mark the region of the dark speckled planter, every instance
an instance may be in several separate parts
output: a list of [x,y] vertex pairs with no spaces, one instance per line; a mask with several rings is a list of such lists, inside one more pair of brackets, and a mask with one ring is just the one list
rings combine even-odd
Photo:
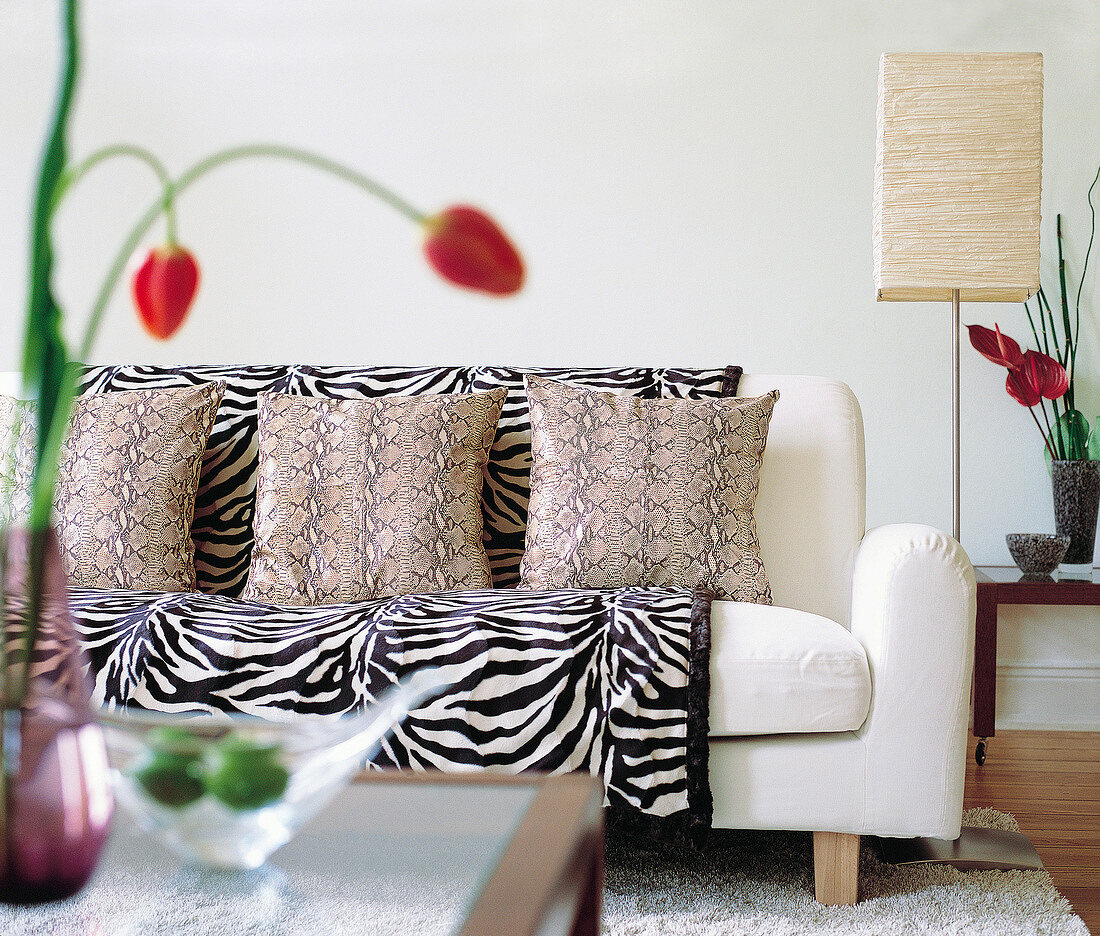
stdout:
[[1100,460],[1053,460],[1052,465],[1052,479],[1054,508],[1057,534],[1067,534],[1071,540],[1062,563],[1069,565],[1091,564],[1095,548],[1098,511],[1100,504]]

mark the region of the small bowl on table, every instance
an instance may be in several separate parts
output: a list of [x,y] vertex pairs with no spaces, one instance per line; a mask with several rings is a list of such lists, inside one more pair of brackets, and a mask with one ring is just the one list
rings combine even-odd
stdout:
[[1016,533],[1006,535],[1006,543],[1014,561],[1026,578],[1044,578],[1049,576],[1064,558],[1069,544],[1069,536],[1043,533]]
[[104,732],[116,801],[132,815],[138,824],[188,863],[237,870],[257,868],[346,787],[389,730],[423,699],[445,686],[435,670],[421,670],[389,690],[364,713],[341,716],[289,716],[278,721],[226,713],[169,714],[140,711],[100,711],[97,717]]

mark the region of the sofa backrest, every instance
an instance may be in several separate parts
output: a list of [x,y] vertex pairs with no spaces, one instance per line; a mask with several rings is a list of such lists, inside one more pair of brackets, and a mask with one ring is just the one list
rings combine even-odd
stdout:
[[[259,393],[269,391],[346,398],[392,394],[480,392],[504,385],[510,389],[489,464],[485,500],[486,537],[496,585],[516,584],[525,530],[530,443],[522,375],[526,372],[645,397],[672,396],[699,398],[725,395],[756,396],[777,388],[781,395],[772,417],[762,469],[757,519],[763,557],[776,604],[803,609],[848,624],[850,563],[864,530],[864,446],[861,413],[852,392],[842,383],[824,378],[747,374],[737,382],[741,369],[595,368],[420,367],[328,367],[275,365],[166,367],[122,365],[89,367],[81,386],[81,393],[186,385],[224,379],[228,386],[208,445],[193,525],[200,589],[236,595],[243,587],[249,563],[256,465],[256,404]],[[0,375],[0,391],[15,393],[19,384],[15,375]]]
[[840,381],[820,377],[744,374],[738,394],[753,397],[777,388],[781,393],[772,415],[762,464],[756,514],[763,561],[772,586],[774,604],[814,612],[849,626],[850,606],[850,572],[855,553],[865,531],[865,499],[866,481],[863,424],[859,405],[849,387]]

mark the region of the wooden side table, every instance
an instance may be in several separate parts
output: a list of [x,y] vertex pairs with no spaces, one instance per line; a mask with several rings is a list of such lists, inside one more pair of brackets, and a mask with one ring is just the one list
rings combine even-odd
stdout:
[[979,765],[985,763],[987,740],[995,735],[995,716],[998,606],[1006,604],[1028,605],[1085,606],[1100,605],[1100,569],[1094,568],[1090,579],[1026,578],[1016,567],[992,566],[975,567],[977,587],[977,603],[974,680],[973,733],[979,738],[975,751],[975,760]]

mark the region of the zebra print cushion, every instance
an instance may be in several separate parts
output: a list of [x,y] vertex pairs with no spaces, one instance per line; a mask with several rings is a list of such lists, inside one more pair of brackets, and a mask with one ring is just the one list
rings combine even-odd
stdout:
[[470,393],[471,369],[467,367],[447,366],[433,366],[402,368],[392,367],[363,367],[311,366],[305,365],[291,368],[286,391],[304,396],[341,399],[353,399],[394,395],[449,394]]
[[286,608],[211,595],[73,590],[70,597],[77,628],[90,655],[95,701],[110,708],[138,708],[166,712],[229,711],[269,717],[288,712],[340,715],[364,709],[388,684],[423,666],[444,666],[454,676],[451,689],[415,710],[384,743],[372,765],[457,771],[488,767],[510,772],[586,770],[602,778],[613,817],[637,830],[701,845],[710,824],[711,802],[707,774],[707,702],[709,694],[709,594],[679,590],[630,588],[612,591],[528,592],[498,589],[377,599],[354,604]]
[[250,564],[257,467],[256,420],[258,394],[266,391],[348,399],[389,395],[476,393],[506,387],[508,392],[487,468],[483,499],[485,540],[495,587],[518,585],[529,496],[530,424],[522,377],[528,373],[594,388],[653,398],[663,396],[699,399],[735,395],[741,367],[709,369],[615,368],[532,368],[437,366],[408,368],[238,365],[173,367],[116,365],[88,367],[78,391],[86,393],[158,387],[177,387],[222,380],[228,384],[205,454],[192,531],[196,552],[196,571],[199,591],[237,596],[243,591]]

